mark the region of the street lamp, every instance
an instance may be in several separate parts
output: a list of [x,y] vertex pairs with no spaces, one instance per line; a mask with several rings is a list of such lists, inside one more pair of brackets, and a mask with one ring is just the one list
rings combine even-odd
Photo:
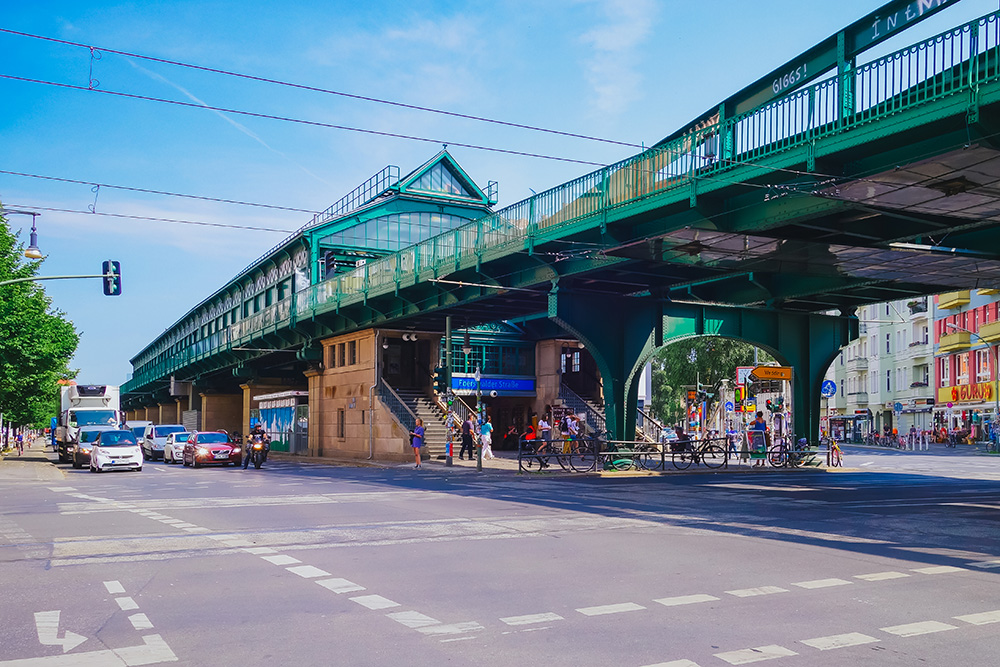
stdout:
[[992,346],[978,334],[969,330],[952,323],[946,323],[946,328],[968,333],[972,336],[974,336],[989,349],[993,349],[993,365],[995,409],[992,422],[994,438],[996,437],[998,422],[1000,422],[1000,395],[997,391],[1000,387],[1000,373],[998,373],[998,356],[1000,356],[1000,346]]
[[32,216],[32,226],[29,238],[29,245],[23,254],[26,258],[35,260],[43,258],[43,255],[38,247],[37,240],[36,219],[39,213],[34,211],[12,210],[0,210],[4,215],[15,214],[28,215]]

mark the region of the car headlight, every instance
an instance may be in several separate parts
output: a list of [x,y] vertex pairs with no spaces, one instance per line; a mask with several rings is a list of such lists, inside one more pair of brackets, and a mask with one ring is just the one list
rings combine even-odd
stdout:
[[74,445],[68,445],[67,448],[66,447],[68,453],[72,453],[75,452],[76,448]]
[[87,454],[89,454],[91,450],[87,447],[80,447],[79,451],[82,453]]
[[234,447],[232,450],[233,453],[238,454],[241,452],[241,448],[237,447]]
[[209,454],[207,449],[202,447],[198,447],[196,451],[197,454],[201,455],[205,455]]

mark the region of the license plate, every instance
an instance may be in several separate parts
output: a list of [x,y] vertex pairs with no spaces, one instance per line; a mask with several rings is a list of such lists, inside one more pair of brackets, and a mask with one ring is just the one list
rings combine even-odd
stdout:
[[216,453],[214,454],[214,458],[219,459],[228,459],[230,455],[230,454],[226,452],[221,452],[223,453]]

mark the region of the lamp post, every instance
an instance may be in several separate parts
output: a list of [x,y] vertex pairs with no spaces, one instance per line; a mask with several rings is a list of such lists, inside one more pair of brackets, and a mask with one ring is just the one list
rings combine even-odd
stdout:
[[994,441],[996,438],[998,420],[1000,420],[1000,396],[997,392],[1000,387],[1000,373],[998,373],[998,357],[1000,357],[1000,346],[992,346],[978,334],[969,330],[952,323],[946,323],[946,328],[968,333],[972,336],[974,336],[989,349],[993,350],[992,360],[993,362],[994,386],[994,395],[995,403],[993,419],[991,421]]
[[11,214],[29,215],[32,216],[32,226],[29,238],[29,247],[23,252],[26,258],[35,260],[43,258],[43,255],[38,247],[37,240],[36,219],[40,213],[34,211],[16,210],[4,209],[0,211],[5,216]]

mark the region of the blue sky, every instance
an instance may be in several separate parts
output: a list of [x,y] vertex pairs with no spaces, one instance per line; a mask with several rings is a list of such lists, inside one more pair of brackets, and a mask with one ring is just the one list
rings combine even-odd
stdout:
[[[5,2],[0,28],[368,96],[639,144],[655,142],[797,54],[882,4],[874,0],[802,1],[577,0],[466,2],[89,2]],[[321,211],[389,163],[409,172],[435,154],[441,145],[218,113],[0,78],[0,170],[261,203]],[[96,274],[105,258],[122,262],[124,295],[105,298],[97,281],[48,281],[46,291],[83,334],[73,365],[85,382],[122,383],[131,369],[128,360],[201,300],[284,237],[275,233],[44,211],[38,219],[39,244],[47,256],[41,275]],[[106,53],[93,63],[88,49],[0,33],[0,74],[86,86],[92,76],[97,88],[397,133],[610,164],[636,151],[624,147],[537,133],[237,79]],[[32,206],[227,224],[294,230],[309,220],[309,214],[168,197],[0,174],[0,200],[9,208]],[[450,151],[477,183],[499,180],[501,207],[586,173],[594,167],[451,146]],[[997,9],[997,0],[964,0],[904,36],[906,43]],[[26,238],[31,218],[11,215],[10,224]]]

